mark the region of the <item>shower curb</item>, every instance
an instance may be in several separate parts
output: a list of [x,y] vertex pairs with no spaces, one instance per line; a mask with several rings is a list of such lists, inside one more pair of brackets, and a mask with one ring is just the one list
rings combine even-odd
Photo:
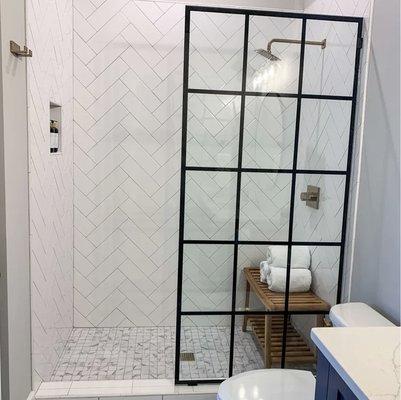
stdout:
[[195,386],[175,385],[173,380],[155,380],[133,380],[115,381],[111,380],[101,381],[75,381],[43,382],[36,391],[34,399],[45,399],[49,400],[64,399],[101,400],[105,399],[128,400],[132,399],[151,400],[180,400],[190,397],[194,400],[215,400],[219,384],[208,385],[208,384]]

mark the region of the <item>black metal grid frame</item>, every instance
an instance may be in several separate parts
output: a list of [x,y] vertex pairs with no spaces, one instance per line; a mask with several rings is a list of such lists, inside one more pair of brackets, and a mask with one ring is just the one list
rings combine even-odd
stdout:
[[[285,358],[288,317],[292,315],[308,315],[325,314],[321,312],[295,312],[289,310],[289,289],[292,246],[300,245],[319,246],[335,246],[340,248],[337,294],[337,303],[341,302],[342,285],[346,238],[346,232],[351,174],[358,88],[358,78],[362,45],[363,40],[362,36],[363,18],[339,16],[225,8],[200,6],[186,6],[185,16],[184,63],[182,125],[181,173],[178,264],[176,338],[175,361],[175,383],[194,385],[201,383],[219,383],[223,379],[181,380],[180,373],[181,317],[186,316],[222,315],[231,316],[230,347],[228,377],[233,375],[234,338],[235,318],[242,315],[284,315],[281,368],[285,368]],[[190,26],[190,12],[203,12],[237,14],[245,15],[242,76],[242,86],[240,91],[199,89],[189,88]],[[248,55],[249,16],[261,16],[298,19],[302,20],[298,88],[297,93],[267,93],[246,91]],[[238,166],[231,168],[186,166],[188,99],[189,93],[241,96],[238,161]],[[306,26],[308,20],[314,20],[356,23],[358,28],[356,45],[352,96],[339,96],[304,94],[302,89],[305,54]],[[242,159],[244,128],[245,104],[246,96],[284,97],[297,99],[293,163],[293,169],[274,169],[242,168]],[[352,102],[349,135],[347,165],[344,171],[296,169],[297,163],[302,99],[339,100]],[[186,240],[184,235],[186,171],[198,171],[237,172],[235,224],[234,240]],[[283,173],[292,175],[288,235],[288,241],[244,241],[239,239],[240,204],[241,198],[241,175],[248,172],[255,173]],[[231,311],[182,311],[182,289],[184,244],[225,244],[234,246],[232,301]],[[345,184],[341,238],[341,242],[311,242],[293,241],[293,234],[296,180],[298,174],[341,175],[345,176]],[[267,245],[270,244],[288,245],[285,302],[284,311],[273,312],[269,311],[241,311],[236,309],[238,246],[243,245]]]

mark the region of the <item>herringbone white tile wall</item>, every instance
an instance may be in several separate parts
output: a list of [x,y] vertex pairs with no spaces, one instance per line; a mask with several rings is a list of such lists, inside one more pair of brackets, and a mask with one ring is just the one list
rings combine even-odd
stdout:
[[[33,58],[28,60],[28,109],[29,161],[31,258],[32,356],[34,388],[42,380],[48,380],[73,326],[73,91],[72,50],[72,0],[28,0],[27,5],[27,44],[33,51]],[[50,135],[49,126],[49,109],[50,101],[60,104],[62,108],[62,154],[50,155],[49,144]]]
[[150,326],[175,325],[176,282],[178,234],[180,152],[184,5],[175,3],[123,0],[74,0],[75,126],[75,183],[75,295],[74,300],[75,326]]

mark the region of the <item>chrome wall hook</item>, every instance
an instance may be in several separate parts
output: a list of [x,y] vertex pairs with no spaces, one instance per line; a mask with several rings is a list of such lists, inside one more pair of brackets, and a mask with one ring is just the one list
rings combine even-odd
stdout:
[[15,42],[14,41],[10,41],[10,52],[16,56],[21,57],[32,57],[32,51],[26,46],[25,45],[22,50],[21,48],[22,47]]

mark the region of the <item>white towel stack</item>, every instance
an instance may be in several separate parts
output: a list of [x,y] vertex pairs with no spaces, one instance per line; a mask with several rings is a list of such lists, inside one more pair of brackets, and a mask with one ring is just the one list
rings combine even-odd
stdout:
[[[267,260],[260,263],[260,281],[268,284],[269,290],[277,292],[285,292],[286,287],[287,251],[288,251],[287,246],[269,246],[267,253]],[[311,271],[309,270],[311,262],[311,257],[309,247],[305,246],[292,246],[291,263],[290,284],[289,288],[290,292],[304,292],[309,291],[312,281]]]

